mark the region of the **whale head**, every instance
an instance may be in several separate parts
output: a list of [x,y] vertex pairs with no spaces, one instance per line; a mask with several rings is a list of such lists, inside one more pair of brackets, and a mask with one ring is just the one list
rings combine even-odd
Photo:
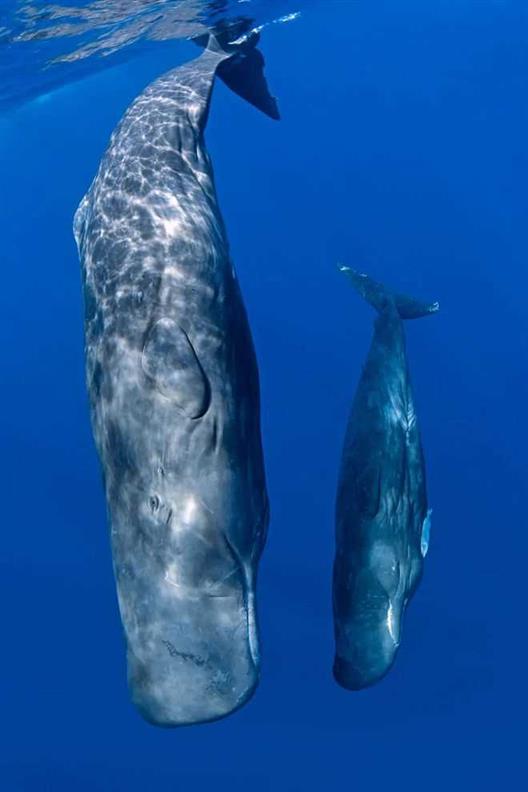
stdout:
[[115,566],[119,604],[126,637],[128,677],[132,698],[143,717],[155,725],[174,726],[218,719],[237,709],[251,696],[258,682],[259,666],[254,571],[251,558],[247,564],[220,529],[213,514],[194,489],[164,484],[158,480],[155,487],[136,489],[136,496],[128,496],[125,510],[114,508],[111,516],[114,557],[121,559]]
[[394,663],[401,640],[402,627],[406,607],[418,584],[422,568],[422,558],[415,548],[394,540],[394,536],[389,533],[391,540],[379,539],[365,545],[356,556],[355,564],[349,569],[346,587],[342,582],[334,589],[334,597],[340,599],[336,611],[341,615],[336,627],[336,656],[334,666],[334,676],[341,686],[355,691],[374,684],[386,675]]
[[[165,395],[152,403],[148,422],[144,405],[138,410],[138,420],[131,429],[133,399],[126,417],[121,410],[106,416],[104,442],[100,445],[105,461],[105,481],[118,599],[127,647],[128,680],[133,701],[146,721],[162,726],[176,726],[216,720],[239,708],[250,698],[259,681],[259,659],[255,591],[256,568],[268,515],[261,501],[244,498],[245,486],[237,483],[236,471],[221,463],[217,455],[210,454],[203,437],[211,435],[207,424],[214,419],[211,411],[192,422],[192,431],[179,432],[177,426],[191,426],[191,418],[175,424],[171,404]],[[204,451],[191,466],[186,448],[191,442]]]

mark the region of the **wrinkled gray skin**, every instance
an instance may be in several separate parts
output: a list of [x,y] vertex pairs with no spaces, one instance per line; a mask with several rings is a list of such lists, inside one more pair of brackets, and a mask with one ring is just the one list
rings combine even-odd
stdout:
[[147,720],[166,727],[221,718],[242,705],[251,695],[258,683],[259,655],[255,600],[257,566],[267,532],[268,508],[260,433],[258,371],[247,318],[231,260],[203,135],[216,69],[231,56],[218,48],[158,79],[133,103],[114,132],[95,179],[76,214],[74,228],[81,259],[85,294],[86,369],[94,437],[103,468],[119,607],[126,637],[129,685],[134,702]]
[[357,289],[378,311],[372,343],[357,390],[345,438],[336,503],[336,552],[333,583],[333,599],[336,648],[334,675],[340,686],[355,690],[371,685],[384,676],[393,664],[400,641],[404,611],[421,578],[424,557],[427,551],[430,517],[427,506],[424,458],[410,384],[402,319],[419,317],[437,311],[438,304],[424,305],[402,296],[388,294],[383,287],[365,276],[343,267]]

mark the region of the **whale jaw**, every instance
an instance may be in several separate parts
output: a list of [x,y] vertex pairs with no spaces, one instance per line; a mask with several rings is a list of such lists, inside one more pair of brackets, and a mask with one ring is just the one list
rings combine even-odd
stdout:
[[[165,624],[159,632],[155,627],[144,641],[136,634],[132,647],[129,642],[127,657],[128,677],[132,700],[143,718],[153,725],[171,727],[202,723],[221,719],[243,706],[252,696],[259,682],[259,658],[255,656],[254,636],[250,633],[252,618],[240,596],[201,598],[191,603],[189,609],[180,610],[181,625],[168,630]],[[202,611],[199,633],[193,629],[186,632],[184,623],[196,624],[195,612]]]

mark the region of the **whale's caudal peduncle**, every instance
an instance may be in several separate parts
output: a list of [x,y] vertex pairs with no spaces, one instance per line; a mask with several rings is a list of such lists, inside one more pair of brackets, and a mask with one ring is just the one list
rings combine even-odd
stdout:
[[427,507],[424,459],[409,377],[402,320],[425,316],[438,310],[438,303],[426,304],[401,295],[393,294],[367,276],[340,265],[358,291],[378,312],[372,343],[357,390],[345,437],[336,503],[336,553],[334,566],[333,599],[336,648],[334,675],[339,684],[350,689],[359,689],[374,683],[386,674],[393,662],[400,642],[404,611],[420,580],[424,558],[428,548],[431,513]]
[[246,314],[230,257],[204,136],[214,77],[217,72],[231,88],[272,117],[278,117],[275,101],[268,92],[254,35],[238,46],[222,46],[214,37],[200,58],[159,78],[135,100],[114,132],[95,179],[76,214],[74,228],[81,259],[85,299],[86,370],[94,435],[103,470],[119,604],[127,645],[129,681],[133,698],[144,717],[157,724],[170,726],[210,720],[224,716],[248,700],[258,681],[259,657],[255,594],[257,567],[266,536],[268,507],[260,434],[258,370]]

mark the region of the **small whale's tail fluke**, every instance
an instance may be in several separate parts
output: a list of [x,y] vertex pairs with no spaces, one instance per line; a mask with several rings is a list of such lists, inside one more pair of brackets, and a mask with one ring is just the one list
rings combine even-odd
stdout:
[[218,53],[225,53],[225,59],[217,66],[217,75],[232,91],[274,120],[280,120],[280,115],[277,100],[270,92],[264,72],[265,60],[257,45],[260,39],[260,33],[256,30],[247,31],[247,23],[242,27],[227,26],[225,29],[219,28],[209,35],[193,39],[196,43],[210,51]]
[[391,292],[385,286],[366,275],[341,264],[337,268],[350,278],[355,288],[364,299],[380,313],[390,305],[394,305],[402,319],[415,319],[435,313],[439,310],[439,302],[424,303],[404,295]]

